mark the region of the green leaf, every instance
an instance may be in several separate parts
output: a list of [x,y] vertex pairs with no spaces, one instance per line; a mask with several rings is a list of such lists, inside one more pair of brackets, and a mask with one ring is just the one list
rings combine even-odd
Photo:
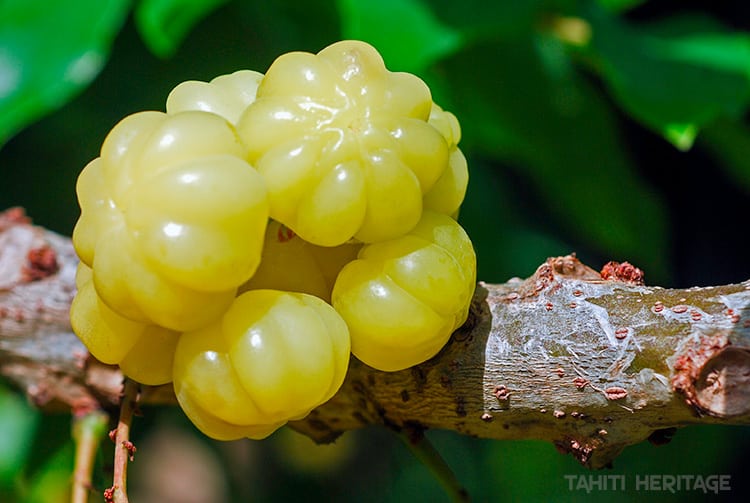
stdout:
[[664,126],[664,134],[665,138],[681,151],[686,151],[690,149],[693,144],[698,132],[696,124],[690,123],[685,124],[668,124]]
[[136,6],[135,17],[136,24],[143,39],[151,51],[159,57],[168,58],[174,54],[185,37],[198,22],[228,0],[143,0]]
[[63,0],[5,0],[0,3],[0,147],[14,134],[43,115],[63,105],[95,77],[106,61],[112,40],[120,29],[127,13],[129,0],[81,0],[74,2]]
[[[444,105],[459,117],[463,131],[462,145],[466,151],[482,152],[510,167],[536,190],[538,198],[525,204],[526,209],[541,215],[568,230],[570,240],[583,240],[593,249],[615,260],[630,260],[649,270],[663,271],[667,249],[665,212],[661,202],[639,176],[620,139],[615,116],[599,92],[575,72],[564,49],[551,38],[529,39],[483,45],[461,52],[441,66],[452,100]],[[483,68],[481,78],[467,79],[465,75],[473,75],[476,68]]]
[[432,10],[442,22],[459,30],[464,38],[471,41],[504,39],[522,36],[533,30],[535,25],[539,22],[540,11],[546,6],[544,0],[524,0],[502,1],[472,0],[425,0],[432,6]]
[[345,38],[362,40],[372,44],[380,51],[389,69],[417,73],[436,61],[456,51],[461,46],[461,38],[459,32],[440,22],[429,8],[420,0],[337,0],[342,20],[342,32]]
[[29,407],[22,398],[0,386],[0,487],[8,487],[13,480],[22,470],[26,462],[38,422],[38,413]]
[[750,96],[750,35],[730,31],[703,17],[688,17],[674,18],[647,26],[630,25],[602,11],[592,9],[588,16],[594,34],[587,52],[613,96],[626,112],[649,128],[661,134],[681,150],[688,150],[700,128],[717,118],[739,116],[746,110]]
[[70,440],[48,457],[31,481],[29,493],[24,502],[29,503],[65,503],[70,500],[71,476],[74,466],[74,445]]

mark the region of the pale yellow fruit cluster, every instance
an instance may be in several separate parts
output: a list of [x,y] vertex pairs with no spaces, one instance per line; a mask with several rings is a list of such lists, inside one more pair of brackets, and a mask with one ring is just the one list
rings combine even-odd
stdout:
[[315,53],[289,53],[278,58],[265,74],[244,70],[206,82],[189,81],[176,86],[167,99],[166,112],[139,112],[118,123],[104,141],[100,156],[83,169],[76,187],[82,212],[72,239],[81,259],[71,317],[73,328],[94,356],[105,363],[118,364],[126,375],[147,385],[172,382],[180,405],[197,427],[213,438],[264,437],[289,420],[301,418],[334,395],[345,378],[350,353],[379,370],[394,371],[416,365],[435,355],[466,318],[474,288],[476,263],[471,241],[455,219],[467,188],[467,163],[459,148],[460,128],[455,117],[433,103],[428,87],[414,75],[388,71],[376,49],[362,42],[344,40]]

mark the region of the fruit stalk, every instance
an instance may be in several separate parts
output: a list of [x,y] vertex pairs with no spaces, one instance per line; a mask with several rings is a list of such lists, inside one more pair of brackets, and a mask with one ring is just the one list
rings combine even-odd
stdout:
[[128,503],[127,488],[127,470],[128,462],[134,459],[135,447],[130,440],[130,429],[138,398],[140,385],[129,378],[125,378],[123,388],[118,425],[110,434],[115,444],[113,485],[105,491],[105,501],[115,503]]

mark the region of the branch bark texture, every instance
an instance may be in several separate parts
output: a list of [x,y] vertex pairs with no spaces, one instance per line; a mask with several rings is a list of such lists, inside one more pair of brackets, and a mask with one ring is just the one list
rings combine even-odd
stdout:
[[[467,323],[455,332],[450,342],[436,357],[412,369],[389,373],[374,370],[352,358],[346,381],[335,397],[292,426],[320,442],[330,441],[343,432],[373,424],[408,430],[438,428],[484,438],[503,439],[531,438],[547,440],[594,469],[608,465],[624,447],[648,439],[658,443],[668,438],[671,429],[693,423],[750,424],[750,280],[739,284],[686,289],[666,289],[643,285],[641,272],[626,264],[611,264],[598,273],[571,256],[547,259],[531,277],[498,284],[479,283]],[[71,331],[67,311],[75,291],[76,258],[68,239],[31,225],[19,209],[0,213],[0,374],[24,391],[33,403],[44,409],[68,409],[76,412],[117,406],[123,379],[118,369],[93,360]],[[176,402],[170,386],[143,389],[141,403],[172,404]]]

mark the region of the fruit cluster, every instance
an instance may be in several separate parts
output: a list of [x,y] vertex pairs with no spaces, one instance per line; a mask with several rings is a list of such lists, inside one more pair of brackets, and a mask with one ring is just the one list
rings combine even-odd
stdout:
[[100,156],[85,167],[76,187],[82,212],[72,238],[81,261],[77,278],[78,292],[71,308],[72,327],[94,356],[105,363],[118,364],[126,375],[145,384],[173,383],[180,406],[201,431],[217,439],[263,438],[287,421],[301,418],[334,395],[343,381],[351,353],[368,365],[387,372],[407,368],[434,356],[466,318],[475,283],[475,256],[470,240],[455,219],[467,186],[467,164],[458,146],[460,131],[456,118],[433,103],[428,87],[414,75],[387,71],[377,50],[362,42],[344,40],[314,54],[295,52],[277,58],[265,75],[245,70],[204,82],[186,82],[176,86],[167,99],[166,112],[139,112],[120,121],[104,140]]

